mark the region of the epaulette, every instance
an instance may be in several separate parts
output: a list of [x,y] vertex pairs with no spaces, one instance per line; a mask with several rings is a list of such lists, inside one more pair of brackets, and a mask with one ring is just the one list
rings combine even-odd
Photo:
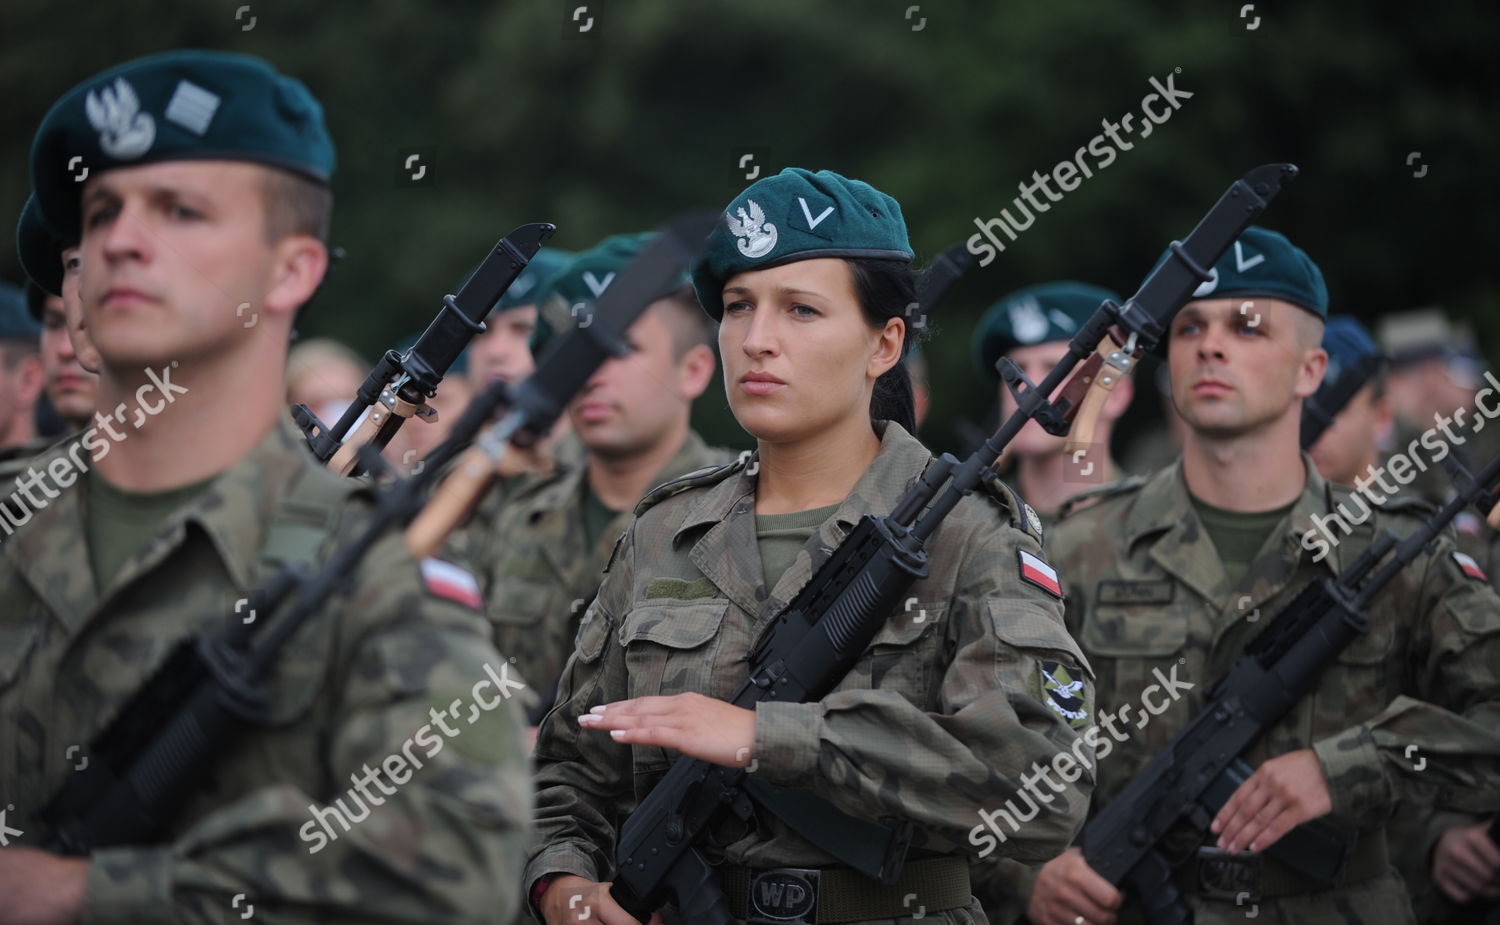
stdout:
[[1077,511],[1084,510],[1105,499],[1140,489],[1149,481],[1148,476],[1136,475],[1082,491],[1066,499],[1059,508],[1056,519],[1060,521]]
[[648,491],[637,504],[633,513],[638,517],[651,507],[670,497],[696,487],[718,483],[744,467],[750,457],[747,452],[728,464],[704,467],[663,483]]
[[984,495],[994,501],[1006,512],[1012,526],[1029,534],[1040,545],[1043,541],[1043,525],[1037,512],[1012,488],[991,471],[981,484]]

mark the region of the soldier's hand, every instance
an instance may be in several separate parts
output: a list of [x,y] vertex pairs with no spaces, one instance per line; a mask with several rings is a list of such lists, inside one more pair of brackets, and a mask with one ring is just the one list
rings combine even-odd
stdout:
[[644,697],[598,706],[577,720],[583,729],[609,730],[616,741],[625,744],[649,745],[670,748],[689,756],[727,767],[745,767],[751,764],[755,733],[755,711],[696,693],[683,693],[677,695]]
[[1264,763],[1240,786],[1218,813],[1211,827],[1212,832],[1219,835],[1217,847],[1227,851],[1264,851],[1297,825],[1326,814],[1332,810],[1332,800],[1321,764],[1312,749],[1301,749],[1274,758]]
[[1083,857],[1081,849],[1073,847],[1046,864],[1039,873],[1028,904],[1027,916],[1034,925],[1076,925],[1080,916],[1088,925],[1113,925],[1116,919],[1113,910],[1118,909],[1123,899],[1121,892],[1091,868]]
[[58,925],[75,923],[80,919],[88,862],[81,859],[60,857],[33,848],[8,847],[0,851],[0,925]]
[[[611,882],[597,883],[575,875],[561,875],[554,880],[543,895],[539,905],[546,925],[641,925],[638,921],[615,902],[609,892]],[[648,925],[661,925],[660,914],[653,914]]]
[[1500,897],[1500,851],[1487,835],[1488,822],[1483,822],[1475,825],[1450,828],[1440,837],[1433,855],[1433,878],[1443,893],[1461,905],[1479,897],[1493,898]]

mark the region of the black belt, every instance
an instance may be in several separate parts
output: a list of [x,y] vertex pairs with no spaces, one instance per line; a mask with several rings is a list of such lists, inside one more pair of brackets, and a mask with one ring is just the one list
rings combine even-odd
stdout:
[[720,876],[733,916],[749,923],[772,923],[776,925],[817,925],[921,915],[966,906],[972,897],[967,860],[953,856],[908,861],[895,883],[888,886],[848,868],[803,869],[799,868],[756,869],[730,866],[720,867]]
[[1333,885],[1308,876],[1265,854],[1238,853],[1233,855],[1204,846],[1175,870],[1174,878],[1182,892],[1208,898],[1243,903],[1255,902],[1260,899],[1317,893],[1374,878],[1386,873],[1391,867],[1383,833],[1373,831],[1362,834],[1351,853],[1339,884]]

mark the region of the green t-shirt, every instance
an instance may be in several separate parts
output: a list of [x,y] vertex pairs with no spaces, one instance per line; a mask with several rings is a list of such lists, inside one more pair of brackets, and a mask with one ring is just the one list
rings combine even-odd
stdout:
[[207,489],[213,478],[179,488],[157,493],[139,493],[123,491],[110,484],[91,468],[86,476],[87,492],[85,508],[86,531],[90,561],[96,585],[101,591],[127,560],[144,546],[173,512],[193,501]]
[[1241,512],[1228,510],[1207,504],[1196,497],[1191,497],[1197,515],[1207,531],[1220,557],[1231,587],[1238,587],[1273,529],[1286,517],[1296,501],[1282,508],[1263,512]]
[[771,515],[755,515],[757,538],[763,572],[764,585],[769,590],[792,563],[797,553],[816,529],[836,511],[839,504],[809,510]]
[[584,530],[588,548],[592,549],[609,526],[621,512],[608,507],[592,490],[585,477],[582,481],[583,498],[582,511]]

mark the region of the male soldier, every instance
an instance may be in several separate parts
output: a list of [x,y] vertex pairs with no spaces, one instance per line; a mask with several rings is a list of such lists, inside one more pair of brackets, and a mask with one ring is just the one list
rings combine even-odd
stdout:
[[1385,361],[1369,332],[1352,316],[1334,315],[1329,317],[1321,344],[1328,357],[1327,368],[1322,384],[1309,405],[1325,398],[1329,391],[1350,377],[1363,377],[1363,382],[1336,413],[1321,435],[1307,450],[1323,479],[1347,486],[1354,486],[1360,477],[1367,476],[1380,461],[1380,444],[1389,432],[1393,419],[1386,387]]
[[[9,519],[0,558],[0,769],[8,850],[0,853],[0,920],[38,922],[209,921],[236,915],[268,922],[490,921],[495,908],[514,907],[531,795],[507,665],[491,646],[472,578],[448,563],[414,561],[395,533],[379,540],[324,609],[295,632],[270,667],[260,715],[179,801],[160,840],[97,844],[85,858],[52,854],[59,820],[43,813],[49,799],[87,760],[100,731],[183,640],[221,630],[282,565],[313,568],[369,519],[369,489],[316,466],[283,409],[282,379],[292,319],[324,274],[333,149],[315,98],[260,59],[216,52],[176,51],[127,63],[79,84],[47,112],[34,143],[31,171],[43,217],[63,234],[82,236],[82,313],[101,360],[100,406],[119,409],[67,453],[57,447],[40,457],[0,512]],[[259,324],[246,329],[235,308],[249,302]],[[90,172],[83,183],[67,169],[78,157]]]
[[[568,406],[568,419],[587,451],[583,462],[541,477],[525,479],[515,487],[475,560],[487,581],[488,614],[494,625],[497,647],[509,654],[543,699],[530,709],[533,727],[550,704],[552,688],[568,657],[582,612],[595,594],[614,542],[629,524],[631,510],[649,488],[693,471],[729,461],[733,454],[708,448],[688,424],[692,402],[707,388],[715,370],[711,328],[684,276],[682,283],[656,300],[626,332],[628,355],[605,362]],[[587,309],[652,239],[646,234],[612,236],[577,257],[547,283],[539,299],[559,330],[565,317],[587,323]]]
[[0,474],[14,469],[16,464],[41,453],[51,442],[37,435],[34,422],[36,405],[43,392],[45,380],[39,349],[40,327],[28,311],[22,289],[0,280]]
[[[1368,516],[1331,533],[1335,507],[1352,493],[1326,482],[1298,447],[1302,403],[1319,385],[1327,357],[1319,345],[1328,298],[1317,266],[1280,234],[1252,227],[1244,233],[1168,328],[1173,401],[1189,426],[1181,462],[1151,477],[1097,490],[1065,508],[1050,547],[1067,582],[1067,622],[1100,675],[1101,715],[1113,748],[1099,758],[1096,807],[1107,803],[1200,709],[1210,685],[1310,580],[1345,569],[1381,529],[1411,534],[1424,514],[1415,502],[1387,498]],[[1486,583],[1462,571],[1449,540],[1441,539],[1375,596],[1367,629],[1323,673],[1320,686],[1242,756],[1257,769],[1217,813],[1203,847],[1173,874],[1200,924],[1243,923],[1249,894],[1263,922],[1414,922],[1402,883],[1390,866],[1383,827],[1398,799],[1491,813],[1499,803],[1500,602]],[[1122,896],[1072,848],[1043,867],[1029,899],[1029,917],[1041,925],[1139,920],[1136,901],[1121,909]],[[1262,852],[1295,825],[1324,816],[1361,834],[1338,886],[1326,887]]]
[[73,434],[83,431],[95,414],[98,373],[84,367],[69,330],[63,287],[65,274],[72,299],[77,299],[78,260],[76,241],[66,241],[46,227],[33,197],[28,200],[18,227],[18,251],[28,278],[26,290],[28,310],[41,323],[40,356],[44,374],[45,392],[52,406]]
[[[1120,301],[1116,294],[1093,285],[1064,281],[1026,287],[1006,295],[987,310],[976,329],[974,344],[975,363],[999,385],[1002,420],[1015,411],[1016,401],[1001,381],[995,363],[1004,356],[1014,361],[1033,382],[1040,382],[1066,354],[1069,340],[1106,299]],[[1108,451],[1113,424],[1124,412],[1133,397],[1131,380],[1125,377],[1112,391],[1101,414],[1089,449],[1075,459],[1064,453],[1065,438],[1049,434],[1034,421],[1028,421],[1004,453],[1015,464],[1013,473],[1007,479],[1039,514],[1045,523],[1051,523],[1064,499],[1089,486],[1114,481],[1117,468]]]

